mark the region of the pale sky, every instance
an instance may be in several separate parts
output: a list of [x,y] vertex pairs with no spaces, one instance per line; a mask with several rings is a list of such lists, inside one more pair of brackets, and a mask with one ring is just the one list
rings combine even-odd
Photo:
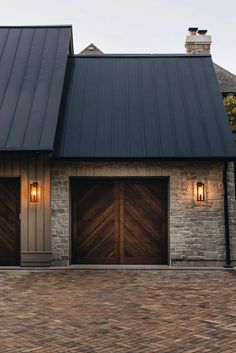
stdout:
[[212,35],[212,51],[213,61],[236,74],[236,0],[221,1],[217,0],[148,0],[0,0],[0,25],[36,25],[73,24],[73,29],[75,52],[79,51],[92,42],[100,48],[105,53],[185,53],[184,45],[188,27],[193,26],[202,29],[208,29],[208,34]]

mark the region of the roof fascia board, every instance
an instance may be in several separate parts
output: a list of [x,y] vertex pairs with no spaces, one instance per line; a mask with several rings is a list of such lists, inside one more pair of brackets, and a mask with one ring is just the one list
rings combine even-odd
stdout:
[[72,28],[72,25],[29,25],[23,26],[25,25],[14,26],[8,25],[10,26],[0,26],[0,30],[2,28],[8,28],[12,29],[17,28],[23,28],[21,29],[26,28]]

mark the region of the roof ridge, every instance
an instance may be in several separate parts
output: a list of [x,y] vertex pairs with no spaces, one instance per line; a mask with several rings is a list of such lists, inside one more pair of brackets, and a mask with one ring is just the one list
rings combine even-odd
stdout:
[[133,58],[137,57],[137,58],[141,57],[145,58],[145,57],[149,58],[158,57],[163,58],[168,57],[175,58],[179,57],[184,58],[188,58],[195,57],[193,58],[211,57],[211,55],[209,54],[163,54],[153,54],[149,53],[145,54],[130,54],[132,53],[126,54],[122,54],[116,53],[118,54],[109,54],[89,55],[81,55],[79,54],[69,55],[69,57],[74,58],[104,58],[109,57],[126,58],[133,57]]

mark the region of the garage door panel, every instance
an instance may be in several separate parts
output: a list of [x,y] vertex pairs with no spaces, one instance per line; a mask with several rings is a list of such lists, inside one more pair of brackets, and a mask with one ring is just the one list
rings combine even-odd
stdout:
[[155,233],[150,233],[148,229],[142,224],[138,225],[136,221],[135,223],[126,223],[125,226],[124,230],[125,234],[125,243],[130,238],[134,239],[134,243],[140,243],[140,245],[146,243],[152,244],[153,247],[157,247],[161,248],[162,246],[162,242],[160,238],[155,237]]
[[115,253],[116,251],[115,240],[116,236],[115,229],[115,185],[114,181],[105,183],[104,181],[89,181],[80,179],[72,181],[72,223],[73,227],[72,232],[72,263],[84,263],[86,258],[87,263],[104,263],[104,258],[107,258],[106,263],[114,263],[114,258],[119,255]]
[[161,218],[158,218],[155,214],[151,214],[148,209],[147,207],[143,206],[142,207],[137,204],[132,204],[128,202],[126,203],[125,201],[125,227],[133,228],[134,231],[139,234],[143,234],[143,232],[145,232],[155,239],[156,239],[156,234],[157,230],[161,231],[161,226],[162,222]]
[[138,233],[132,232],[133,233],[128,232],[128,228],[125,228],[125,229],[124,252],[125,256],[131,256],[135,257],[144,256],[151,256],[158,257],[156,256],[162,257],[163,246],[162,241],[158,240],[153,240],[153,238],[148,235],[143,233],[143,236]]
[[82,235],[78,238],[77,244],[79,248],[84,247],[88,248],[94,246],[100,242],[102,242],[105,240],[109,241],[109,237],[114,243],[114,224],[113,220],[105,219],[103,219],[105,220],[101,223],[91,231],[87,231],[89,228],[89,224],[87,230],[86,227],[84,233],[79,227],[78,229],[78,233]]
[[167,185],[166,181],[155,179],[144,179],[140,180],[132,179],[126,180],[102,179],[98,180],[74,179],[71,184],[72,188],[72,263],[142,263],[146,264],[151,263],[167,263],[167,228],[166,224],[167,216]]
[[165,198],[163,194],[165,187],[161,180],[159,184],[157,180],[145,180],[137,182],[133,180],[124,182],[124,250],[125,262],[127,261],[126,257],[129,256],[129,263],[131,263],[133,257],[133,263],[142,263],[142,257],[156,257],[157,263],[167,263],[167,247],[165,243],[167,239],[166,230],[162,227],[163,221],[163,215],[166,211],[166,203],[164,202]]
[[124,256],[127,257],[156,257],[162,255],[159,253],[160,245],[151,241],[142,241],[138,239],[138,241],[135,235],[126,233],[125,242],[125,249]]
[[88,243],[87,242],[85,246],[80,246],[78,250],[78,256],[81,257],[113,257],[114,255],[114,243],[113,236],[99,237],[98,235],[98,237],[94,239],[93,243]]
[[[112,223],[114,227],[114,205],[111,205],[105,209],[104,208],[104,212],[99,213],[94,217],[90,219],[84,218],[86,219],[81,219],[79,222],[78,229],[79,234],[80,232],[80,238],[85,238],[91,234],[97,233],[97,232],[101,231],[101,227],[103,231],[104,231],[109,224]],[[75,225],[77,221],[76,219],[75,223]]]
[[[77,197],[77,205],[74,211],[75,213],[74,218],[82,219],[86,219],[90,220],[99,217],[99,215],[106,211],[109,206],[113,206],[114,200],[114,196],[112,191],[112,185],[106,185],[106,187],[102,186],[99,191],[99,183],[96,184],[96,188],[86,183],[85,185],[85,189],[81,191],[81,184],[79,190],[76,191]],[[94,190],[94,194],[91,193],[90,186]],[[88,193],[90,197],[86,197],[86,193]]]

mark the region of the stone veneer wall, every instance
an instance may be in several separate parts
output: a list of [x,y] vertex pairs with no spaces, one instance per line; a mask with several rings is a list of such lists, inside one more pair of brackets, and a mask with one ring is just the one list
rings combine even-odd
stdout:
[[210,54],[210,44],[196,43],[186,43],[185,45],[187,54]]
[[[225,257],[224,212],[223,185],[222,179],[223,171],[223,163],[217,162],[187,162],[183,163],[177,162],[166,163],[162,162],[103,162],[72,162],[54,161],[52,165],[51,205],[52,209],[52,241],[53,265],[69,265],[70,249],[70,176],[134,177],[163,176],[169,177],[169,252],[171,265],[223,265]],[[235,189],[233,166],[231,162],[228,175],[229,183],[229,200],[231,240],[231,258],[236,261],[236,226],[235,213],[236,209],[235,200]],[[200,203],[196,201],[196,181],[204,181],[206,186],[206,202]]]

